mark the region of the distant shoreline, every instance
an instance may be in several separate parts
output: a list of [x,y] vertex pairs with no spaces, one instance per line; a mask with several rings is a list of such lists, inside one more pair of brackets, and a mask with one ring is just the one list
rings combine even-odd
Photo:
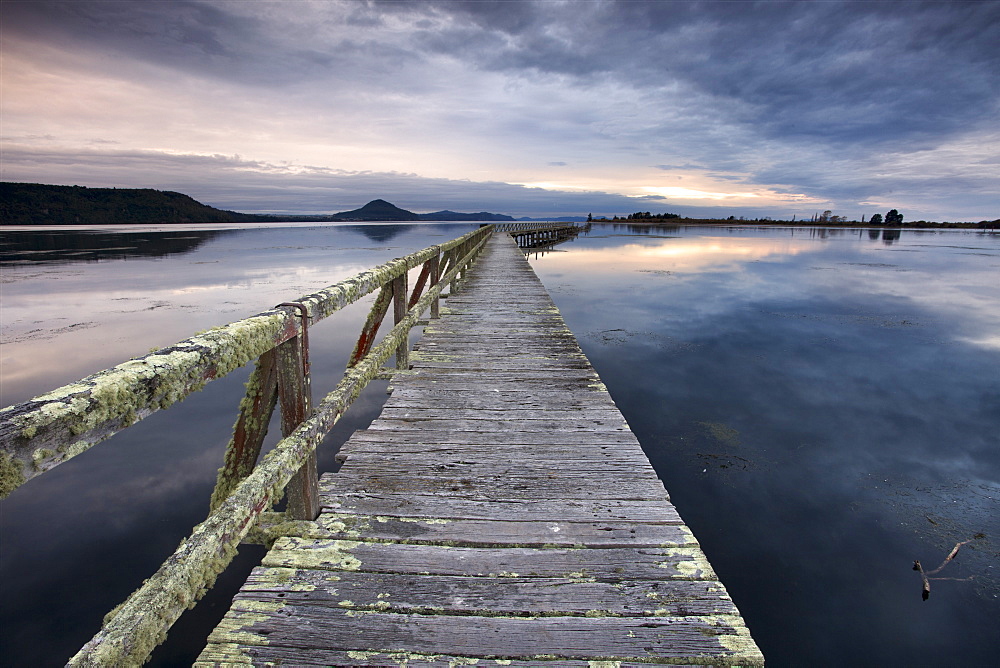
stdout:
[[922,220],[890,224],[839,220],[828,211],[818,220],[737,219],[733,216],[723,219],[688,218],[673,214],[632,213],[625,217],[601,218],[566,216],[554,216],[550,218],[520,218],[488,212],[462,213],[446,210],[417,214],[380,199],[373,200],[358,209],[329,214],[307,215],[253,214],[213,208],[179,192],[124,188],[94,188],[11,182],[0,182],[0,226],[77,226],[91,225],[124,227],[140,225],[263,223],[346,223],[463,222],[487,223],[500,222],[588,222],[644,226],[661,225],[793,226],[812,227],[902,229],[999,229],[1000,220],[973,222],[935,222]]
[[463,213],[445,210],[419,214],[398,207],[384,200],[376,199],[357,209],[336,213],[312,215],[252,214],[220,209],[202,203],[182,193],[152,189],[112,188],[95,188],[12,182],[0,182],[0,225],[9,226],[70,225],[149,225],[239,223],[284,223],[293,222],[316,223],[351,222],[515,222],[512,216],[487,212]]
[[1000,229],[1000,220],[973,222],[944,222],[922,221],[905,222],[900,225],[873,224],[869,222],[851,221],[840,221],[836,222],[803,220],[748,220],[669,218],[658,219],[594,218],[589,223],[647,226],[712,225],[743,227],[772,226],[825,228],[843,228],[889,230],[920,229],[984,229],[995,230]]

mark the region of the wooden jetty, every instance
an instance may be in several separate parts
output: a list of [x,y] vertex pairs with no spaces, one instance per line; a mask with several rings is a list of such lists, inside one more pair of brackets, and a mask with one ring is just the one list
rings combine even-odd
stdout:
[[529,223],[500,223],[496,225],[497,231],[509,234],[517,243],[520,248],[527,249],[541,249],[558,244],[575,237],[583,230],[590,230],[589,224],[583,227],[568,223],[551,223],[547,224]]
[[232,609],[211,637],[197,665],[539,665],[576,665],[587,662],[758,665],[764,662],[738,612],[674,507],[628,426],[513,239],[504,234],[492,237],[458,294],[451,297],[410,358],[412,372],[399,375],[379,418],[342,447],[343,469],[320,478],[320,517],[297,536],[280,537],[235,599]]
[[[230,562],[240,542],[264,543],[270,550],[205,646],[198,665],[614,665],[652,663],[683,665],[762,665],[763,659],[730,597],[675,509],[628,426],[513,239],[535,249],[578,234],[574,226],[512,224],[501,232],[494,224],[392,261],[270,310],[205,332],[0,411],[0,498],[153,413],[171,406],[215,379],[254,362],[207,517],[139,588],[106,617],[96,634],[68,663],[74,666],[140,665],[186,609],[194,606]],[[340,384],[316,404],[311,397],[308,333],[317,323],[373,293],[372,308]],[[316,476],[316,449],[368,382],[391,377],[391,394],[378,419],[342,446],[340,472]],[[280,409],[282,438],[267,454],[259,456],[270,416]],[[426,323],[418,351],[408,351],[410,329]],[[379,338],[378,330],[391,309],[393,326]],[[286,510],[270,512],[284,496]]]

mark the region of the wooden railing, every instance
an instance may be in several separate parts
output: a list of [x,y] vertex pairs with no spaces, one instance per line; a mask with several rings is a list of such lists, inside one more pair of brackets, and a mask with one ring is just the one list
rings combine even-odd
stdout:
[[573,228],[577,227],[574,223],[552,222],[502,222],[493,224],[497,232],[512,233],[526,231],[532,232],[545,230]]
[[[443,286],[455,289],[495,228],[488,225],[449,242],[401,257],[300,299],[204,333],[0,411],[0,496],[4,497],[26,481],[49,470],[151,414],[173,404],[210,382],[256,359],[212,499],[210,514],[143,585],[107,617],[100,631],[69,661],[72,666],[140,665],[163,639],[171,625],[208,590],[232,559],[240,542],[252,531],[266,542],[268,524],[316,518],[318,511],[316,448],[370,380],[408,368],[408,333],[427,309],[435,319]],[[379,291],[341,382],[314,408],[311,396],[307,333],[312,325],[374,291]],[[282,440],[257,464],[268,422],[275,407],[280,407]],[[392,303],[394,326],[376,346],[373,341]],[[267,512],[287,492],[285,514]],[[412,291],[407,288],[409,270],[422,267]],[[395,354],[395,370],[382,367]]]
[[511,226],[511,229],[499,229],[498,231],[508,232],[517,242],[522,249],[538,249],[554,245],[575,238],[582,230],[588,230],[590,226],[582,226],[571,223],[562,223],[540,224],[505,224]]

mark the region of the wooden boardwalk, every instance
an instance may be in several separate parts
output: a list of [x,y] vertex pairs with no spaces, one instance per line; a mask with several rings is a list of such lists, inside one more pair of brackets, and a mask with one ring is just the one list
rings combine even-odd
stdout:
[[295,536],[279,538],[240,592],[199,659],[199,665],[565,665],[655,663],[690,665],[763,665],[763,659],[738,612],[674,507],[636,440],[522,253],[506,234],[493,236],[459,293],[451,296],[411,357],[413,373],[398,375],[381,416],[342,447],[343,469],[321,477],[322,513]]

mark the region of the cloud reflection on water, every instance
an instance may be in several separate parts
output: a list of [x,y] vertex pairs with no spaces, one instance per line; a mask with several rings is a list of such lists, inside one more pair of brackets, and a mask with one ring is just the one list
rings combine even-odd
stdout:
[[[742,308],[748,303],[769,297],[790,298],[796,295],[840,294],[840,302],[850,306],[827,317],[879,317],[887,305],[891,318],[902,323],[919,311],[922,318],[949,324],[945,335],[952,342],[976,345],[990,349],[999,347],[995,332],[1000,331],[1000,307],[996,299],[996,278],[1000,273],[1000,254],[992,238],[970,233],[961,241],[970,261],[957,263],[950,253],[941,253],[920,234],[906,238],[921,240],[888,250],[883,244],[856,246],[856,236],[837,235],[824,238],[810,237],[807,231],[776,228],[760,238],[748,235],[722,236],[710,233],[691,237],[681,227],[673,238],[638,237],[636,243],[620,243],[623,238],[594,236],[586,246],[546,256],[543,266],[547,272],[572,275],[575,288],[596,287],[610,276],[615,283],[629,286],[641,301],[643,292],[670,292],[672,300],[686,300],[685,307],[705,315]],[[725,297],[704,289],[689,293],[682,289],[683,283],[696,276],[699,284],[717,279],[725,282]],[[868,314],[858,310],[857,304],[869,302],[875,296],[886,301]],[[726,274],[739,274],[739,281],[731,281]],[[636,273],[633,281],[622,275],[630,271]]]
[[[0,404],[7,406],[190,336],[196,332],[237,320],[322,288],[395,257],[436,242],[441,230],[435,225],[414,226],[404,235],[396,224],[386,231],[372,231],[361,225],[302,226],[291,225],[277,229],[262,229],[258,235],[240,229],[221,236],[211,231],[206,243],[170,257],[47,265],[20,264],[5,266],[0,361],[4,382],[0,394]],[[372,241],[372,236],[383,237],[389,231],[394,245]],[[454,237],[467,230],[469,225],[456,225]],[[135,231],[134,236],[149,235],[148,231]]]
[[713,270],[737,269],[746,262],[767,259],[780,260],[787,257],[818,250],[806,240],[737,238],[707,236],[698,238],[645,238],[643,243],[632,243],[615,246],[613,250],[593,248],[573,248],[571,252],[555,254],[550,261],[571,270],[579,271],[584,268],[589,273],[616,274],[624,270],[658,269],[681,273],[696,273]]

